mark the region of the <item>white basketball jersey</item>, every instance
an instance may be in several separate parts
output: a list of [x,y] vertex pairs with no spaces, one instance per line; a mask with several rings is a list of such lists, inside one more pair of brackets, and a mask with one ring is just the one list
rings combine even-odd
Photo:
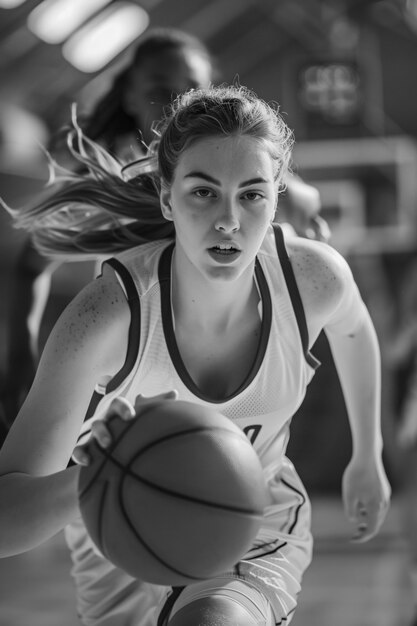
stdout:
[[[221,401],[211,399],[199,390],[186,369],[176,343],[173,323],[171,301],[171,261],[174,244],[169,242],[150,243],[124,252],[118,258],[132,278],[139,297],[139,305],[136,311],[132,309],[132,327],[137,326],[138,351],[128,373],[118,386],[107,385],[107,393],[100,403],[100,411],[96,411],[92,419],[97,418],[115,395],[123,395],[133,402],[137,394],[151,396],[174,389],[178,391],[180,399],[211,406],[237,424],[247,435],[254,446],[269,477],[278,470],[286,447],[290,421],[303,399],[317,363],[303,344],[300,322],[294,309],[302,305],[291,296],[283,268],[277,254],[277,244],[272,227],[257,257],[255,275],[261,302],[262,327],[257,354],[249,374],[234,393]],[[82,432],[89,432],[87,419]],[[99,391],[106,391],[98,385]]]
[[[269,230],[256,259],[255,278],[260,297],[261,331],[257,353],[249,373],[232,395],[219,401],[206,396],[198,388],[187,371],[175,340],[171,302],[171,264],[174,242],[153,242],[121,253],[115,261],[109,261],[117,273],[131,307],[131,321],[128,352],[124,368],[106,385],[98,385],[90,406],[80,439],[89,436],[91,421],[101,416],[116,395],[122,395],[133,403],[137,394],[149,396],[176,389],[180,399],[213,407],[238,425],[248,436],[260,458],[271,495],[271,504],[266,511],[264,523],[252,549],[230,575],[246,578],[270,598],[276,615],[288,615],[294,609],[301,576],[311,557],[310,508],[304,488],[290,461],[285,456],[291,419],[301,403],[318,362],[308,351],[308,334],[302,305],[280,227],[275,226]],[[66,532],[75,562],[75,572],[84,586],[88,578],[93,589],[93,572],[88,576],[80,561],[87,565],[85,543],[81,541],[81,528],[78,523]],[[288,580],[293,580],[295,585],[290,595],[294,600],[282,608],[282,590],[276,586],[281,574],[274,577],[264,572],[282,571],[284,550],[288,550]]]

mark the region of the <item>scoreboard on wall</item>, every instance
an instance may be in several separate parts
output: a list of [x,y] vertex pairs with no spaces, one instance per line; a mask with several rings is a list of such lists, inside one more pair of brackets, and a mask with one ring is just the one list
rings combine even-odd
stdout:
[[362,77],[357,63],[353,61],[316,60],[302,65],[298,71],[296,87],[299,105],[305,126],[316,136],[323,134],[328,137],[330,129],[342,126],[345,134],[354,132],[360,124],[362,115],[363,100],[362,95]]
[[384,108],[381,85],[382,76],[378,70],[379,61],[373,54],[363,55],[364,48],[345,54],[332,54],[328,51],[307,53],[298,49],[288,56],[285,64],[284,87],[285,99],[284,106],[291,116],[296,139],[294,155],[294,170],[305,180],[319,188],[322,204],[322,214],[330,223],[333,233],[333,244],[342,251],[374,248],[375,252],[393,250],[411,245],[417,223],[417,140],[407,135],[387,135],[384,131]]

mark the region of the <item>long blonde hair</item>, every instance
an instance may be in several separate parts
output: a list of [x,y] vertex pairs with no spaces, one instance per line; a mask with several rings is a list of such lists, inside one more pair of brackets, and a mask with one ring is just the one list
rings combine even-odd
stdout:
[[85,136],[73,115],[72,129],[68,135],[68,149],[83,171],[68,171],[51,159],[52,178],[44,196],[30,206],[18,210],[8,208],[15,221],[16,227],[25,229],[31,233],[36,246],[44,254],[78,258],[90,255],[109,254],[153,240],[171,238],[175,235],[173,224],[163,218],[160,208],[159,193],[161,180],[171,185],[180,155],[194,142],[210,136],[248,135],[262,142],[273,160],[277,187],[282,189],[289,168],[294,137],[278,111],[278,107],[267,104],[243,86],[221,86],[187,92],[177,98],[165,120],[155,127],[155,141],[150,145],[148,157],[125,168],[121,162]]

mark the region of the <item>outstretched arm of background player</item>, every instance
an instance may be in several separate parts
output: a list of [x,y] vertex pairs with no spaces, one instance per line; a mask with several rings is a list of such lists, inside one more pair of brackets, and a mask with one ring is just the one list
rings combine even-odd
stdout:
[[19,254],[13,273],[9,299],[9,306],[7,318],[8,328],[8,338],[5,374],[2,384],[1,399],[6,422],[9,427],[17,414],[32,384],[36,370],[38,357],[38,345],[39,331],[43,314],[49,295],[50,289],[51,275],[58,264],[39,254],[28,238]]

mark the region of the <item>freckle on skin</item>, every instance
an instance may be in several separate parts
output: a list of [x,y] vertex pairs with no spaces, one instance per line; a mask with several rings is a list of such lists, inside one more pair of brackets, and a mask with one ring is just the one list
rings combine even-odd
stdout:
[[[79,309],[75,312],[73,321],[67,321],[66,326],[66,338],[62,337],[60,345],[55,348],[54,353],[58,362],[63,363],[71,350],[75,355],[79,352],[89,334],[98,323],[101,309],[101,302],[109,297],[106,289],[102,286],[99,294],[90,297],[83,302]],[[114,306],[118,304],[120,300],[117,294],[112,294],[111,305]]]

